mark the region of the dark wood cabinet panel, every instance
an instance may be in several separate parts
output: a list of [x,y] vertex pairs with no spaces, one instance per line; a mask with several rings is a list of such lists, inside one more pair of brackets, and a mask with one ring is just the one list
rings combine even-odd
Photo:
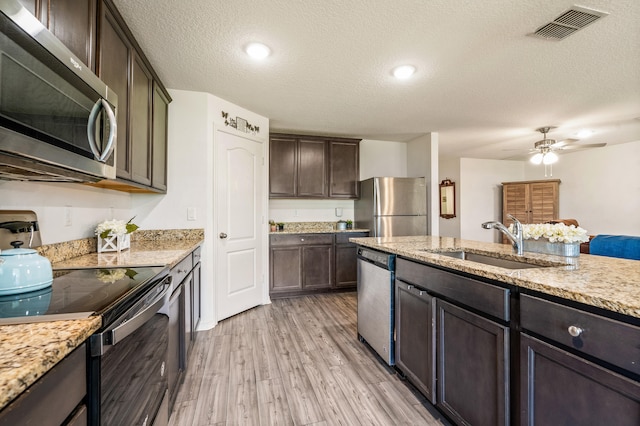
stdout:
[[270,250],[270,289],[272,293],[287,291],[294,291],[302,289],[302,277],[301,272],[302,258],[301,247],[296,246],[292,247],[272,247]]
[[169,102],[163,91],[157,82],[153,82],[153,112],[152,116],[153,126],[152,136],[153,140],[152,147],[152,154],[153,158],[152,165],[152,174],[151,185],[155,188],[166,193],[167,187],[167,167],[168,145],[167,147],[168,106]]
[[333,268],[334,261],[333,257],[333,245],[311,246],[302,246],[302,286],[303,290],[320,289],[327,289],[332,287],[334,279]]
[[351,288],[355,289],[357,285],[357,245],[349,242],[349,238],[357,238],[366,237],[370,234],[367,232],[351,232],[349,233],[337,233],[335,239],[335,287],[340,288]]
[[327,162],[328,158],[327,153],[327,146],[324,140],[316,140],[298,139],[298,145],[297,196],[308,198],[326,198],[328,194],[327,187],[327,171],[328,167]]
[[488,425],[509,425],[509,329],[492,321],[439,299],[436,302],[437,348],[437,377],[438,385],[436,399],[436,405],[459,424]]
[[[85,343],[81,345],[68,355],[9,404],[0,411],[0,425],[6,426],[23,425],[51,425],[68,424],[64,421],[78,409],[82,410],[87,390],[87,349]],[[84,420],[86,425],[86,409],[80,416],[80,420]]]
[[297,168],[297,140],[294,138],[288,138],[272,137],[270,140],[270,176],[269,185],[271,198],[290,198],[296,196]]
[[329,180],[329,196],[332,198],[342,198],[351,199],[359,197],[359,146],[358,142],[346,142],[329,140],[329,163],[330,167]]
[[101,12],[100,39],[98,62],[98,76],[118,95],[117,122],[116,168],[118,177],[127,179],[131,179],[131,154],[128,142],[129,116],[129,79],[130,45],[125,35],[110,9],[102,3]]
[[130,133],[129,131],[130,138],[129,142],[131,151],[131,176],[133,181],[145,185],[151,185],[151,164],[152,160],[151,135],[151,114],[150,110],[151,104],[152,82],[152,78],[147,68],[138,56],[134,52],[133,56],[131,74],[131,93],[129,119]]
[[436,378],[435,365],[435,299],[425,291],[416,288],[412,285],[396,280],[395,301],[395,319],[396,335],[395,358],[396,365],[401,371],[431,402],[435,403]]
[[576,425],[613,425],[620,426],[640,424],[640,383],[624,377],[532,337],[522,333],[520,356],[520,381],[521,425],[542,425],[553,424]]
[[48,12],[47,21],[47,25],[50,31],[61,41],[80,59],[93,70],[95,69],[96,21],[97,12],[96,7],[96,0],[76,1],[78,0],[42,0],[43,6],[48,3],[48,8],[42,8],[42,15]]
[[317,136],[278,134],[270,134],[270,198],[289,198],[324,199],[329,198],[352,199],[358,197],[359,163],[359,140],[353,139],[340,139]]

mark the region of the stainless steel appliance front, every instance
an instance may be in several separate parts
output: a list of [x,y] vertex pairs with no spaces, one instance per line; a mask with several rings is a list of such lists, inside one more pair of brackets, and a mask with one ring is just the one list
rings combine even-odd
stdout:
[[358,305],[357,314],[357,326],[358,336],[361,341],[366,341],[390,367],[395,364],[394,343],[394,282],[395,256],[365,248],[358,248],[357,273],[358,271],[357,288]]
[[57,181],[86,182],[115,177],[116,114],[117,96],[84,64],[16,0],[0,0],[0,178],[11,180]]
[[427,231],[426,198],[426,184],[424,178],[375,177],[360,182],[360,198],[354,202],[354,217],[357,227],[370,229],[370,236],[380,237],[393,236],[426,235]]

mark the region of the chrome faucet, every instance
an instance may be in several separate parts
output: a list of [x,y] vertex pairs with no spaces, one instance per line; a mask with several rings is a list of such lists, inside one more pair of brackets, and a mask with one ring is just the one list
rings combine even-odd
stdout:
[[513,233],[509,231],[507,227],[501,223],[496,221],[490,221],[482,223],[482,227],[485,229],[491,229],[495,228],[504,233],[511,242],[515,253],[518,255],[523,255],[523,230],[521,222],[512,215],[508,214],[507,216],[514,221],[514,229]]

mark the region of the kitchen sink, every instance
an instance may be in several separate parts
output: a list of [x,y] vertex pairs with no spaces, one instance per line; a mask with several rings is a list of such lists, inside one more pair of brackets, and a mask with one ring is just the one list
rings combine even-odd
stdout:
[[518,269],[539,268],[561,266],[565,266],[562,264],[551,263],[545,264],[539,264],[527,262],[526,260],[519,261],[500,258],[495,256],[470,252],[462,250],[456,251],[436,251],[432,253],[468,261],[494,266],[496,266],[508,269]]

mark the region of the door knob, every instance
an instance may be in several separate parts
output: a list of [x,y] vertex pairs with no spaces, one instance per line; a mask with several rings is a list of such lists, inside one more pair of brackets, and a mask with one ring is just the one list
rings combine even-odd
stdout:
[[228,235],[226,233],[222,232],[219,234],[219,238],[221,239],[224,239],[228,237]]

